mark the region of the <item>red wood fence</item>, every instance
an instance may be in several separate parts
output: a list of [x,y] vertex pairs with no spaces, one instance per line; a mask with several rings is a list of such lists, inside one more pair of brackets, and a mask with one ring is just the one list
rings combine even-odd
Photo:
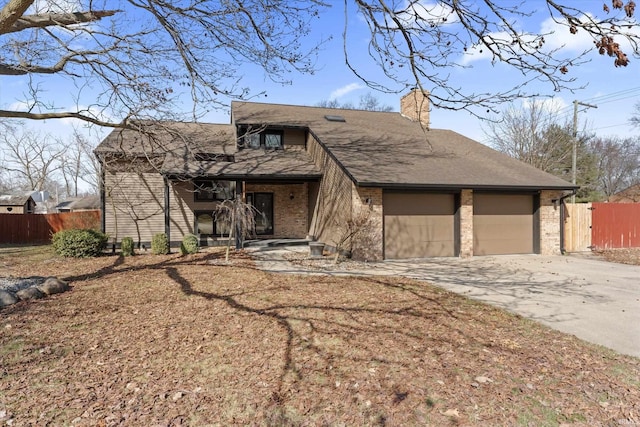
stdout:
[[640,247],[640,203],[592,203],[592,213],[591,244],[593,249],[624,248]]
[[87,228],[100,229],[100,210],[92,210],[90,211],[85,211],[51,214],[0,214],[0,244],[35,244],[50,243],[52,234],[58,231],[68,229]]

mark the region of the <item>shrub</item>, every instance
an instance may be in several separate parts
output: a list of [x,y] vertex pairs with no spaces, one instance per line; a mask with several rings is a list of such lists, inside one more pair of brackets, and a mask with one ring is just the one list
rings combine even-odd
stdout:
[[183,238],[180,248],[182,255],[191,254],[198,252],[199,244],[198,237],[192,234],[186,234]]
[[95,257],[100,255],[108,239],[108,235],[92,229],[72,229],[59,231],[52,236],[52,244],[56,254],[66,257],[84,258],[89,257]]
[[132,256],[135,254],[134,247],[134,243],[132,238],[130,237],[124,237],[121,242],[121,247],[122,255],[125,256]]
[[163,255],[169,253],[169,243],[167,235],[164,233],[158,233],[153,236],[151,244],[151,250],[153,254],[158,255]]

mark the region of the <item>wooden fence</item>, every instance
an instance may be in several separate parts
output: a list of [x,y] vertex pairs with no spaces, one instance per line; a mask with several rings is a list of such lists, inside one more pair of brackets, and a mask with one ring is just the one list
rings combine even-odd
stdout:
[[584,204],[566,204],[567,210],[565,218],[565,238],[564,247],[567,252],[583,252],[591,250],[592,216],[592,203],[586,203]]
[[565,248],[566,252],[575,252],[615,248],[627,248],[640,247],[640,203],[588,203],[586,204],[567,204],[567,215],[564,226]]
[[592,246],[594,249],[627,248],[640,247],[640,203],[593,203],[592,212],[593,223],[592,230]]
[[87,228],[100,229],[100,210],[92,210],[90,211],[85,211],[51,214],[0,214],[0,244],[38,244],[49,243],[53,234],[58,231],[69,229]]

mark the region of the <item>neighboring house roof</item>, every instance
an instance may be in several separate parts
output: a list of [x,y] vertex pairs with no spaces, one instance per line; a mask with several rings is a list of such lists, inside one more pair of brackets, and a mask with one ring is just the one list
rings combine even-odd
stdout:
[[63,210],[67,211],[82,210],[89,210],[100,209],[100,197],[96,195],[92,195],[79,198],[71,198],[64,201],[58,204],[55,208],[59,211]]
[[23,206],[27,203],[29,199],[32,199],[30,195],[0,195],[0,206]]
[[235,127],[231,125],[172,122],[146,126],[143,133],[136,130],[123,129],[114,130],[94,151],[98,154],[114,154],[123,153],[137,155],[146,155],[150,157],[162,156],[163,160],[159,167],[160,172],[167,175],[205,176],[212,175],[230,178],[263,177],[321,177],[319,171],[302,147],[288,146],[286,150],[238,150],[236,141]]
[[636,203],[640,202],[640,184],[636,184],[623,190],[620,192],[613,195],[608,198],[608,201],[614,203]]
[[[330,152],[357,184],[363,186],[445,188],[501,188],[564,189],[577,188],[570,183],[492,149],[450,130],[432,129],[425,131],[419,123],[408,119],[398,113],[296,106],[242,102],[232,102],[232,114],[234,123],[238,125],[252,125],[275,124],[285,126],[309,128],[316,137]],[[340,115],[345,121],[332,121],[325,119],[326,115]]]

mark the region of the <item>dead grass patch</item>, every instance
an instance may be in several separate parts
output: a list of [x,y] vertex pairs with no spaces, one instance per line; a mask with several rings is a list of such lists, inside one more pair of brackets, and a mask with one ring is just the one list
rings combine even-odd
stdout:
[[88,260],[64,260],[37,252],[37,264],[30,261],[28,250],[17,254],[0,254],[7,275],[57,275],[71,282],[72,290],[49,299],[17,304],[0,312],[0,412],[15,425],[524,425],[615,425],[640,421],[640,361],[584,342],[522,318],[410,279],[276,275],[258,271],[246,254],[236,254],[230,266],[217,263],[224,254],[213,251],[183,257],[146,255],[127,258],[111,256]]

